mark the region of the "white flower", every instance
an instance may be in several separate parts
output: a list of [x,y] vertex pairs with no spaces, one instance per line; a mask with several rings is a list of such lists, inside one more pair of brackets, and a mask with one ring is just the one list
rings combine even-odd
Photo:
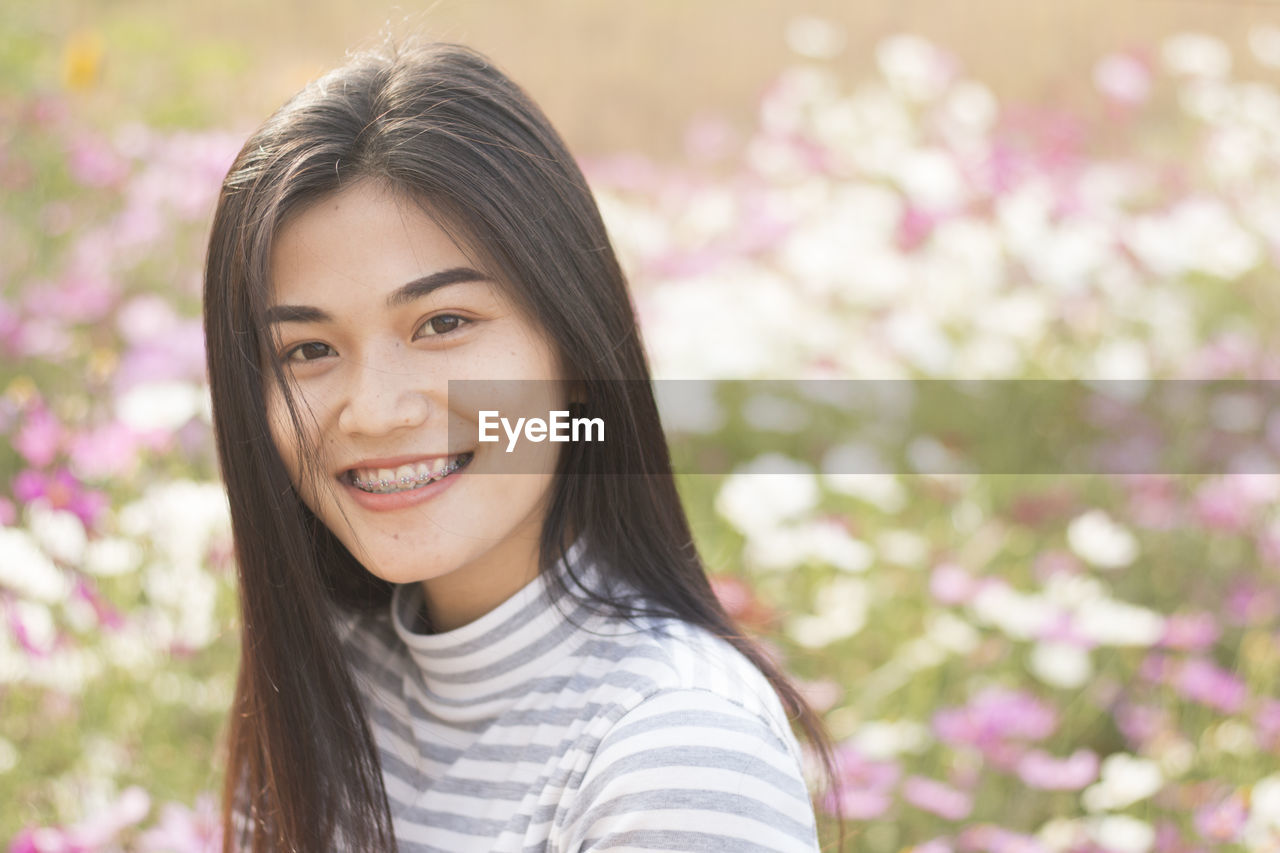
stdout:
[[1041,826],[1035,836],[1054,853],[1062,853],[1080,845],[1085,839],[1086,828],[1080,820],[1059,817],[1051,819]]
[[1164,782],[1159,766],[1155,762],[1124,753],[1116,753],[1107,757],[1102,763],[1100,781],[1086,789],[1082,795],[1082,801],[1086,809],[1091,812],[1122,809],[1151,796],[1160,790]]
[[1261,841],[1269,839],[1274,843],[1280,835],[1280,774],[1273,773],[1255,783],[1250,794],[1250,810],[1246,825],[1243,831],[1243,838],[1250,849],[1263,849]]
[[1155,643],[1163,636],[1165,620],[1160,614],[1146,608],[1109,598],[1086,601],[1076,609],[1073,624],[1077,631],[1098,645],[1147,647]]
[[820,521],[809,524],[806,531],[809,553],[815,560],[832,565],[845,572],[864,572],[871,564],[873,560],[872,551],[866,544],[852,536],[846,526],[833,521]]
[[898,720],[894,721],[878,720],[867,722],[860,726],[852,738],[852,742],[861,754],[872,760],[887,760],[892,759],[904,753],[920,753],[930,745],[932,738],[927,727],[917,722],[909,720]]
[[975,303],[984,304],[991,299],[1005,277],[1005,259],[999,231],[989,223],[968,216],[942,222],[933,231],[919,266],[917,278],[909,292],[914,295],[914,302],[936,319],[959,319],[972,317]]
[[90,542],[86,548],[83,563],[84,570],[98,576],[116,576],[135,571],[142,561],[142,550],[137,543],[131,540],[117,537],[107,537]]
[[953,157],[939,149],[918,149],[903,155],[898,162],[895,177],[905,194],[917,204],[929,209],[952,209],[963,203],[967,194],[965,182]]
[[935,45],[918,36],[904,34],[891,37],[881,42],[876,50],[876,61],[887,82],[900,94],[914,100],[930,100],[943,92],[950,80],[951,70],[945,58]]
[[1280,67],[1280,28],[1274,26],[1260,25],[1251,29],[1248,39],[1251,50],[1259,62],[1270,67]]
[[87,539],[85,528],[79,517],[72,513],[64,510],[52,509],[41,501],[29,505],[27,513],[28,527],[33,538],[44,551],[56,560],[73,565],[78,564],[83,556]]
[[[664,379],[713,377],[722,378],[764,378],[791,374],[806,350],[806,341],[801,339],[801,330],[807,335],[828,322],[803,296],[794,282],[746,262],[724,264],[713,273],[668,284],[648,294],[645,300],[646,342],[655,363],[655,375]],[[778,317],[788,317],[788,324],[778,324]]]
[[841,576],[819,588],[814,597],[814,614],[794,617],[788,623],[787,632],[797,643],[809,648],[820,648],[833,642],[856,634],[864,626],[870,597],[866,583],[858,578]]
[[985,133],[994,123],[998,116],[999,106],[995,96],[985,85],[972,81],[959,82],[952,90],[945,101],[945,115],[953,122],[961,127],[976,133]]
[[1092,661],[1088,651],[1075,645],[1063,643],[1040,642],[1033,647],[1029,662],[1029,668],[1033,675],[1047,685],[1064,689],[1076,689],[1086,684],[1093,673]]
[[969,610],[979,622],[996,627],[1011,638],[1022,640],[1033,639],[1042,629],[1058,620],[1059,609],[1041,596],[1022,594],[1001,582],[993,582],[982,587],[969,603]]
[[1093,378],[1099,380],[1147,380],[1150,376],[1150,361],[1145,344],[1131,338],[1116,338],[1103,343],[1093,354]]
[[839,455],[832,461],[833,451],[824,458],[823,469],[824,481],[830,490],[857,498],[876,507],[883,512],[889,514],[896,514],[904,508],[906,503],[906,493],[900,481],[893,474],[847,473],[856,469],[841,463]]
[[182,426],[202,411],[204,394],[201,388],[191,383],[171,381],[141,384],[124,393],[116,402],[116,414],[121,423],[140,431],[162,430],[170,431]]
[[71,586],[67,577],[36,544],[25,530],[0,526],[0,585],[17,592],[22,598],[53,603],[69,595]]
[[947,611],[938,611],[929,615],[926,620],[925,639],[940,650],[948,653],[967,654],[976,649],[980,640],[980,634],[970,623]]
[[77,695],[83,692],[85,685],[102,671],[102,663],[97,654],[86,649],[71,649],[56,650],[37,665],[28,666],[22,679],[28,683],[49,688],[71,695]]
[[1250,813],[1241,832],[1241,840],[1244,849],[1261,853],[1275,853],[1280,850],[1280,776],[1272,774],[1255,784],[1250,797]]
[[1037,291],[1001,295],[992,299],[973,320],[975,329],[981,330],[983,338],[993,335],[1004,335],[1023,344],[1033,345],[1043,338],[1052,312],[1048,300]]
[[1022,258],[1035,282],[1050,286],[1055,293],[1069,294],[1081,291],[1095,279],[1098,271],[1113,254],[1114,230],[1103,223],[1076,219],[1070,219],[1059,225],[1045,230],[1036,242],[1035,251],[1025,254]]
[[795,401],[773,394],[762,392],[752,395],[743,405],[742,414],[747,423],[756,430],[790,433],[798,432],[811,422],[810,411]]
[[50,609],[46,604],[34,601],[18,600],[12,604],[18,622],[25,634],[28,642],[35,648],[47,651],[52,649],[57,636],[57,632]]
[[1246,757],[1256,753],[1258,744],[1256,737],[1251,728],[1240,721],[1228,719],[1212,727],[1206,732],[1205,739],[1219,751],[1231,755]]
[[1107,588],[1095,578],[1084,575],[1074,575],[1066,573],[1054,573],[1044,585],[1044,594],[1052,601],[1069,608],[1077,608],[1086,603],[1107,598]]
[[1220,40],[1214,37],[1197,33],[1183,33],[1166,38],[1162,46],[1162,55],[1165,65],[1171,72],[1190,76],[1219,78],[1227,76],[1230,72],[1232,62],[1230,49]]
[[1092,834],[1095,841],[1111,853],[1146,853],[1152,849],[1155,841],[1155,831],[1149,823],[1127,815],[1108,815],[1099,819],[1092,828]]
[[1113,521],[1106,513],[1100,510],[1091,510],[1074,519],[1068,527],[1067,536],[1069,547],[1080,557],[1098,568],[1111,569],[1123,567],[1132,563],[1137,555],[1137,541],[1127,529]]
[[928,555],[929,543],[925,537],[911,530],[886,530],[876,539],[876,550],[884,560],[898,565],[919,567]]
[[653,383],[655,396],[664,430],[668,432],[704,434],[715,432],[725,424],[725,413],[716,398],[717,384],[711,380],[658,380]]
[[1140,103],[1146,99],[1151,89],[1151,75],[1144,64],[1131,55],[1119,53],[1106,56],[1095,65],[1093,75],[1095,86],[1104,94],[1118,101],[1129,103]]
[[749,532],[745,558],[752,567],[767,570],[786,570],[811,562],[829,565],[846,572],[861,572],[866,570],[872,562],[872,551],[863,543],[851,536],[845,526],[834,521],[821,520],[795,526],[763,527]]
[[9,740],[0,737],[0,774],[6,773],[15,767],[19,756],[17,749]]
[[807,465],[779,454],[767,454],[756,459],[733,474],[724,481],[716,499],[716,510],[740,531],[749,536],[766,528],[800,516],[812,510],[818,503],[818,486],[816,477]]
[[972,474],[972,466],[966,466],[962,457],[931,436],[917,436],[911,440],[907,448],[907,459],[915,473],[938,475],[958,474],[966,472],[967,467]]
[[1243,228],[1232,211],[1219,198],[1191,197],[1181,201],[1166,213],[1136,217],[1122,235],[1122,239],[1146,266],[1159,276],[1175,277],[1188,271],[1198,271],[1227,280],[1235,279],[1252,269],[1263,259],[1263,250],[1257,236]]
[[126,535],[137,538],[150,537],[159,549],[167,562],[182,565],[201,565],[213,537],[225,534],[229,529],[229,510],[223,488],[217,483],[200,483],[188,480],[176,480],[151,487],[144,497],[122,508],[118,517],[121,529]]

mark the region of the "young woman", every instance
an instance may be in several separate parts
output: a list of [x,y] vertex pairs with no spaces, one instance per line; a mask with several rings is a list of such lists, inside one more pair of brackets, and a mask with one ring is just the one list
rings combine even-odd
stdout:
[[[250,137],[224,181],[210,240],[205,283],[205,326],[218,452],[231,506],[240,584],[242,657],[230,727],[223,821],[225,850],[578,851],[624,850],[808,851],[817,848],[815,818],[789,719],[797,720],[831,777],[830,748],[819,719],[767,657],[737,631],[709,587],[677,494],[626,285],[588,187],[563,143],[527,96],[482,57],[463,47],[442,45],[361,56],[306,88]],[[514,468],[505,446],[477,440],[480,409],[449,381],[512,380],[502,403],[518,409],[586,412],[603,423],[606,440],[536,445],[549,465]]]

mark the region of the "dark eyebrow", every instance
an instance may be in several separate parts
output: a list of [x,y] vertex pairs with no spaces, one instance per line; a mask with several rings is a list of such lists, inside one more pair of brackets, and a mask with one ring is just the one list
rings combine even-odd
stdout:
[[455,267],[431,274],[407,283],[388,296],[386,302],[388,308],[395,308],[425,296],[438,289],[453,284],[474,281],[488,281],[487,277],[478,271],[468,267]]
[[[487,277],[478,271],[468,267],[456,267],[437,272],[406,283],[388,296],[386,302],[388,308],[396,308],[428,295],[438,289],[453,284],[472,281],[489,281]],[[318,323],[331,322],[333,318],[324,310],[310,306],[294,305],[276,305],[268,308],[265,313],[266,324],[273,324],[290,322],[307,323]]]

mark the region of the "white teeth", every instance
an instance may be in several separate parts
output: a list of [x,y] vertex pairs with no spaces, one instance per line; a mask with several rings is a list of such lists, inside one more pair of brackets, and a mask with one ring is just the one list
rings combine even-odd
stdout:
[[374,493],[388,493],[416,488],[449,475],[470,460],[470,454],[463,453],[457,456],[428,459],[418,463],[400,466],[394,470],[385,468],[373,469],[363,468],[353,469],[350,474],[352,483],[364,491]]

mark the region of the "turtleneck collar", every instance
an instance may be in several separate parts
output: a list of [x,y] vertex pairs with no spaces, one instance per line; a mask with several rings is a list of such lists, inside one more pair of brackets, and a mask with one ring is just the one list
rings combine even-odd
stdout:
[[[569,596],[561,595],[543,572],[495,608],[467,624],[446,632],[429,634],[412,630],[424,601],[421,583],[397,584],[391,602],[391,623],[416,666],[410,674],[416,681],[422,704],[438,718],[460,723],[491,719],[516,703],[536,679],[545,675],[581,642],[580,625],[591,626],[598,620]],[[563,572],[568,566],[589,588],[598,589],[603,583],[598,571],[583,558],[584,542],[579,538],[551,571]]]

